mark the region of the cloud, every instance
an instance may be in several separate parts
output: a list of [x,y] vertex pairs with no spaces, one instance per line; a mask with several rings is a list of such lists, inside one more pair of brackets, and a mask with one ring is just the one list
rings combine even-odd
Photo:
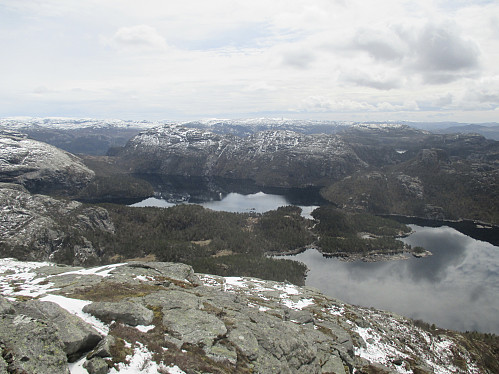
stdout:
[[256,91],[274,91],[278,89],[274,86],[270,85],[265,81],[259,81],[252,83],[245,87],[244,90],[245,91],[251,92]]
[[288,50],[283,52],[281,57],[282,59],[281,61],[283,65],[292,67],[300,69],[304,69],[308,68],[315,59],[315,57],[313,53],[309,51],[296,49],[297,50]]
[[117,30],[113,36],[108,40],[108,44],[116,49],[133,50],[165,50],[167,46],[166,40],[152,27],[147,25],[137,25],[130,27],[123,27]]
[[400,87],[402,82],[400,77],[394,76],[388,77],[384,74],[371,75],[365,72],[358,70],[356,70],[351,72],[345,73],[340,77],[341,81],[351,84],[352,83],[358,86],[361,86],[373,88],[380,90],[388,90]]
[[402,58],[405,52],[405,46],[396,33],[390,30],[386,31],[368,29],[363,27],[362,29],[358,30],[353,39],[352,44],[353,47],[366,52],[372,57],[378,60],[396,60]]
[[410,65],[415,71],[420,72],[427,83],[448,83],[474,73],[479,66],[479,58],[480,52],[478,47],[475,42],[460,35],[457,29],[451,26],[427,24],[417,35],[414,39],[409,38],[408,43],[412,53]]
[[318,95],[314,95],[306,98],[302,100],[300,107],[300,111],[313,112],[333,112],[337,111],[342,112],[367,111],[371,111],[376,110],[376,107],[370,104],[369,103],[346,99],[337,100],[324,96]]

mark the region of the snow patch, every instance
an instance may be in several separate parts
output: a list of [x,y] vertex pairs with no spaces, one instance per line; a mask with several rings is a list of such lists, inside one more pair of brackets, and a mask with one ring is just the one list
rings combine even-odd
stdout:
[[[118,370],[112,368],[109,372],[109,374],[156,374],[160,372],[176,373],[178,374],[185,373],[177,367],[168,367],[162,363],[158,364],[152,360],[152,354],[145,346],[138,342],[132,355],[127,356],[128,364],[122,363],[118,364]],[[169,371],[178,369],[180,371]]]
[[56,276],[62,276],[71,274],[80,275],[96,275],[100,276],[105,277],[109,276],[111,272],[115,269],[120,266],[126,265],[126,263],[119,263],[117,264],[107,265],[98,267],[88,268],[83,269],[74,271],[71,271],[55,275]]
[[82,300],[69,298],[59,295],[48,295],[39,299],[42,301],[50,301],[55,303],[66,310],[70,313],[80,318],[91,325],[100,333],[106,335],[108,334],[109,330],[108,326],[102,322],[98,319],[89,314],[82,311],[83,307],[91,303],[91,301]]
[[147,325],[149,326],[142,325],[139,325],[135,326],[135,328],[140,331],[146,333],[151,330],[155,328],[155,326],[153,325]]

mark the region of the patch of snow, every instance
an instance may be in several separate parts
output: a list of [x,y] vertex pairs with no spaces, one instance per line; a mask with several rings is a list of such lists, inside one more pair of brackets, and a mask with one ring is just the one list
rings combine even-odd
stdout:
[[157,374],[160,370],[164,371],[169,369],[163,364],[158,364],[152,360],[152,353],[148,351],[146,347],[137,341],[137,345],[135,348],[132,355],[127,356],[127,360],[129,364],[122,363],[118,364],[118,370],[112,368],[109,372],[109,374]]
[[170,374],[186,374],[185,372],[181,370],[178,366],[175,365],[173,366],[166,367],[167,372]]
[[84,357],[73,363],[69,363],[68,366],[69,370],[71,374],[88,374],[88,372],[83,366],[86,360],[86,356],[82,356]]
[[306,219],[312,220],[314,219],[311,214],[314,210],[318,208],[320,206],[300,206],[298,207],[302,209],[301,216]]
[[[389,344],[383,341],[383,337],[371,328],[364,328],[357,326],[354,330],[360,335],[365,342],[365,347],[355,348],[355,354],[372,362],[374,362],[389,366],[394,359],[406,358],[406,355]],[[398,372],[403,373],[410,373],[413,371],[407,371],[404,364],[400,366],[396,366]]]
[[71,271],[55,275],[56,276],[60,276],[72,274],[83,275],[98,275],[104,277],[105,277],[109,276],[111,272],[115,269],[120,266],[126,265],[126,263],[119,263],[117,264],[105,265],[103,266],[90,268],[80,269],[82,270]]
[[240,277],[225,277],[224,290],[225,291],[235,290],[237,288],[247,288],[247,285],[244,279]]
[[54,284],[46,281],[46,279],[38,276],[33,270],[45,266],[52,266],[53,264],[46,262],[24,262],[9,258],[0,259],[0,292],[9,299],[13,299],[13,296],[20,296],[37,297],[51,291],[57,290],[59,288],[53,288]]
[[301,293],[297,290],[296,286],[289,284],[284,284],[282,285],[276,285],[274,288],[280,291],[283,291],[285,294],[290,295],[297,295]]
[[146,333],[147,332],[153,329],[154,329],[155,326],[153,325],[147,325],[149,326],[142,325],[138,325],[136,326],[135,327],[135,328],[142,332]]
[[282,299],[282,303],[286,306],[291,309],[301,310],[306,307],[314,304],[314,300],[312,299],[303,299],[296,301],[296,302],[290,299],[284,299],[286,298]]
[[325,310],[330,314],[333,315],[341,316],[343,315],[345,311],[344,307],[334,306],[331,307]]
[[98,319],[89,314],[82,311],[83,307],[91,303],[91,301],[82,300],[69,298],[63,296],[57,295],[48,295],[39,299],[42,301],[49,301],[53,302],[57,304],[72,314],[75,315],[91,325],[101,334],[107,335],[109,330],[108,326],[102,322]]
[[153,278],[149,276],[139,275],[137,275],[134,279],[134,280],[138,280],[142,282],[146,282],[154,280],[153,279]]

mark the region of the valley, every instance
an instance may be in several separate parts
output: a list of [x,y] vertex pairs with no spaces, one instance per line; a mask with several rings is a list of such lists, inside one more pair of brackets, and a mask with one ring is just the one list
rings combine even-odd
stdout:
[[[107,156],[95,150],[77,156],[31,138],[10,126],[0,130],[0,205],[1,213],[0,256],[25,261],[47,261],[68,266],[102,266],[138,261],[142,263],[183,263],[202,277],[248,277],[303,286],[315,286],[327,293],[324,284],[347,282],[344,288],[362,283],[352,273],[368,275],[367,266],[401,268],[440,259],[439,248],[428,248],[423,242],[412,242],[413,221],[389,219],[396,216],[416,217],[434,222],[468,220],[474,228],[487,227],[494,237],[498,231],[498,142],[473,134],[437,134],[400,124],[357,124],[280,122],[226,123],[143,124],[103,126],[109,136],[103,145],[108,148]],[[326,263],[326,256],[336,263],[353,264],[356,270],[333,272],[344,275],[339,280],[320,280],[304,258],[310,254],[317,250],[318,262]],[[352,354],[340,353],[334,365],[341,363],[351,369],[367,366],[365,361],[356,361],[359,351]],[[67,130],[74,136],[74,128],[54,128],[46,139],[57,145]],[[493,316],[486,327],[470,325],[482,333],[497,332]],[[487,286],[472,300],[484,302],[494,289]],[[267,365],[262,361],[244,356],[231,364],[243,365],[248,360],[254,365]],[[478,282],[495,284],[496,269],[488,268],[489,278]],[[399,365],[365,356],[370,362],[393,368]],[[375,322],[358,323],[358,335],[371,334],[363,330]],[[479,253],[488,255],[490,263],[498,263],[489,247]],[[151,199],[165,207],[147,206]],[[420,362],[422,372],[432,372]],[[469,329],[465,327],[445,326],[454,329]],[[37,127],[40,138],[45,130]],[[92,121],[92,132],[99,127]],[[34,134],[27,123],[26,132]],[[331,297],[342,294],[333,290]],[[363,348],[362,338],[355,337]]]

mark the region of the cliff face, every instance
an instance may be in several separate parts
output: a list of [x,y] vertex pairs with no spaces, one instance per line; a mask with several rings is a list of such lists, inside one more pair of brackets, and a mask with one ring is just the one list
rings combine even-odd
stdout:
[[79,202],[67,200],[58,200],[45,195],[31,194],[22,186],[14,184],[0,183],[0,205],[2,213],[0,219],[0,255],[33,260],[47,260],[75,264],[94,264],[99,262],[98,254],[92,243],[79,232],[84,230],[114,232],[114,227],[106,210],[99,207],[85,207]]
[[75,192],[87,185],[94,176],[94,172],[87,168],[76,156],[44,143],[29,139],[25,135],[9,131],[0,131],[0,182],[18,183],[34,193],[56,193],[67,195]]
[[[491,373],[480,366],[486,351],[480,352],[460,334],[441,330],[427,331],[415,326],[412,321],[390,313],[356,307],[326,297],[315,289],[250,278],[222,277],[194,273],[189,266],[169,263],[125,263],[86,269],[65,267],[44,263],[25,263],[3,258],[0,262],[0,286],[6,299],[0,298],[0,336],[2,355],[0,367],[44,373],[65,371],[69,359],[72,371],[84,365],[90,373],[107,373],[110,368],[140,372],[191,373],[203,372],[224,373],[350,373],[354,371],[366,373]],[[50,352],[43,349],[43,341],[51,341],[53,345]],[[27,338],[26,328],[37,332]]]

